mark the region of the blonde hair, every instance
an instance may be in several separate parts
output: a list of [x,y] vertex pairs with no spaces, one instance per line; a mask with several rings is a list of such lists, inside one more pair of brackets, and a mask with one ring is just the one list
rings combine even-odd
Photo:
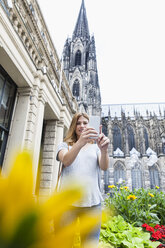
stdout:
[[82,116],[88,120],[89,122],[89,116],[85,113],[81,112],[77,112],[73,117],[68,131],[66,136],[64,140],[64,141],[68,143],[68,145],[71,145],[72,146],[78,139],[77,140],[76,129],[78,119]]

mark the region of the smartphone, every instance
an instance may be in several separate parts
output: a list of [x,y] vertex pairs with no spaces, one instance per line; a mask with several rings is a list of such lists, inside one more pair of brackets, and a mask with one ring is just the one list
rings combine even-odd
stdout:
[[[89,121],[88,125],[89,127],[93,127],[98,133],[99,135],[99,131],[100,123],[101,119],[100,116],[89,116]],[[98,139],[95,137],[90,137],[93,139]]]

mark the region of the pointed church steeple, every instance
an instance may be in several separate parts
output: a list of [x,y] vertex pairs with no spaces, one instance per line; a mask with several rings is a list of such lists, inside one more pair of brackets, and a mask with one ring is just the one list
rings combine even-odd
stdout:
[[73,95],[77,100],[80,112],[86,112],[90,115],[96,115],[101,116],[101,97],[99,83],[97,68],[95,41],[94,36],[90,37],[87,18],[84,0],[82,1],[78,17],[72,37],[72,39],[67,39],[64,47],[63,54],[63,66],[65,74],[69,82],[70,87],[72,91]]
[[88,21],[87,18],[85,5],[84,0],[82,0],[82,2],[79,13],[75,28],[73,34],[73,40],[76,37],[81,37],[88,38],[90,37],[88,25]]

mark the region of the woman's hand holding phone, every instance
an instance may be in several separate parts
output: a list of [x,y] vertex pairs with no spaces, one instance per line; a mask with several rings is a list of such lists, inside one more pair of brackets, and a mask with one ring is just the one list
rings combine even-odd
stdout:
[[98,138],[99,134],[95,129],[91,127],[87,127],[87,128],[83,130],[79,139],[78,142],[83,146],[89,142],[90,141],[92,140],[90,139],[94,139],[96,140]]
[[100,125],[100,129],[99,134],[100,132],[98,139],[97,140],[97,144],[101,151],[106,152],[107,152],[108,148],[108,146],[110,142],[109,138],[105,136],[102,132],[102,125]]

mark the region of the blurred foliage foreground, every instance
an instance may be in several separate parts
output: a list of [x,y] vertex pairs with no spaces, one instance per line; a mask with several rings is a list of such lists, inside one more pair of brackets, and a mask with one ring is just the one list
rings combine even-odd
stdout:
[[[33,191],[34,187],[33,180],[33,175],[32,160],[31,155],[25,151],[19,154],[18,154],[8,176],[6,177],[2,175],[0,177],[0,247],[3,248],[66,248],[79,247],[79,244],[72,246],[73,242],[73,238],[77,229],[77,224],[76,220],[64,227],[60,227],[61,219],[65,212],[69,210],[72,203],[73,203],[81,198],[83,193],[81,188],[77,186],[73,186],[62,192],[54,193],[48,198],[42,201],[39,201],[38,196],[34,196]],[[90,216],[86,214],[81,222],[79,226],[79,230],[84,237],[98,222],[98,218],[94,215]],[[93,247],[88,245],[85,247]]]

